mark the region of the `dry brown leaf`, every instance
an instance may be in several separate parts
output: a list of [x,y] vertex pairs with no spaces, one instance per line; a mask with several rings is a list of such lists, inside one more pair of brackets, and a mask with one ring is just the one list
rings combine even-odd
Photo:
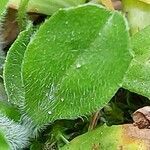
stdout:
[[134,112],[132,116],[134,123],[134,125],[138,126],[140,129],[145,128],[150,128],[150,106],[146,106],[142,108],[141,108]]

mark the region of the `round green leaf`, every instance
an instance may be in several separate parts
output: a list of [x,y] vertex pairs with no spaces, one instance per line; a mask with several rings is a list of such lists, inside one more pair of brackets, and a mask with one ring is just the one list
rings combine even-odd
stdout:
[[32,41],[27,48],[23,62],[23,79],[25,87],[25,109],[28,116],[39,126],[58,119],[65,119],[63,118],[71,119],[79,116],[88,114],[104,106],[112,97],[120,87],[125,73],[131,60],[131,57],[129,51],[130,45],[127,25],[123,16],[117,12],[111,12],[98,5],[84,5],[79,7],[61,10],[45,22],[40,28]]

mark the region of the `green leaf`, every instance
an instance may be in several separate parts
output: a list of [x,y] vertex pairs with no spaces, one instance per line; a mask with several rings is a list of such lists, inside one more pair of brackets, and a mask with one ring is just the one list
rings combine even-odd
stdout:
[[[79,5],[84,3],[87,1],[85,0],[30,0],[29,2],[27,11],[30,12],[43,13],[41,14],[51,15],[55,12],[61,8],[66,8]],[[17,9],[19,8],[20,0],[9,0],[9,7],[11,7]]]
[[27,29],[27,30],[20,33],[17,39],[11,47],[8,52],[4,68],[4,80],[5,86],[9,101],[14,104],[20,107],[23,106],[24,106],[24,90],[22,81],[21,68],[22,60],[24,56],[24,53],[29,42],[32,34],[33,32],[33,28],[32,28]]
[[1,0],[0,5],[0,19],[3,13],[6,8],[6,4],[8,3],[8,0]]
[[8,117],[8,118],[13,120],[17,122],[18,121],[20,120],[21,116],[20,112],[19,111],[16,107],[11,105],[8,103],[4,101],[0,101],[0,114],[2,114]]
[[134,53],[134,59],[133,59],[127,72],[124,80],[123,87],[133,92],[140,94],[149,98],[150,98],[150,26],[148,26],[148,27],[135,34],[132,38],[132,42]]
[[4,135],[2,135],[4,134],[0,132],[0,146],[2,150],[10,150],[10,147],[6,140]]
[[144,150],[148,149],[149,145],[145,142],[149,139],[146,136],[145,132],[148,132],[149,134],[149,131],[141,131],[136,127],[135,126],[126,124],[128,125],[120,125],[108,127],[109,126],[104,125],[94,130],[88,132],[82,135],[77,137],[70,142],[69,144],[64,146],[61,150],[117,150],[121,149],[130,150],[136,150],[140,149]]
[[27,48],[23,62],[23,77],[25,88],[25,109],[28,116],[39,126],[54,120],[65,118],[71,119],[79,116],[88,114],[104,106],[112,97],[121,86],[123,77],[131,60],[131,57],[129,53],[129,37],[125,21],[121,14],[117,12],[111,12],[98,5],[83,5],[83,6],[59,11],[42,25],[38,31],[34,39],[30,43]]

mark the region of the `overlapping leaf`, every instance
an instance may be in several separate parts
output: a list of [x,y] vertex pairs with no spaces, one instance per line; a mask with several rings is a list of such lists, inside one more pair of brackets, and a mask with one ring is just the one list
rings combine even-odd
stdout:
[[136,34],[132,37],[132,42],[133,48],[135,55],[133,60],[132,61],[125,77],[123,86],[133,92],[140,94],[149,98],[150,98],[150,26],[147,27]]
[[17,122],[20,121],[21,115],[18,109],[7,102],[3,101],[0,101],[0,114],[2,114],[8,117],[8,118],[13,120]]
[[127,124],[125,125],[121,125],[113,126],[109,127],[105,125],[97,128],[97,129],[94,130],[80,136],[79,136],[71,141],[71,142],[62,148],[61,150],[117,150],[121,149],[134,150],[142,149],[143,150],[149,149],[149,143],[148,145],[149,137],[150,136],[148,136],[150,132],[148,129],[142,130],[139,129],[131,124]]
[[20,107],[24,105],[24,90],[22,81],[21,68],[22,60],[24,56],[24,53],[32,35],[33,31],[32,27],[21,33],[20,34],[17,39],[11,47],[8,52],[5,64],[4,71],[4,78],[5,86],[8,96],[9,101],[14,104],[15,104]]
[[28,116],[39,126],[54,120],[64,118],[75,118],[81,115],[88,114],[104,106],[116,92],[121,85],[124,74],[127,69],[131,59],[129,52],[130,44],[126,23],[122,15],[117,12],[110,12],[103,8],[97,5],[84,5],[79,7],[59,11],[42,25],[38,31],[34,39],[30,43],[27,48],[23,62],[23,77],[25,88],[25,109]]

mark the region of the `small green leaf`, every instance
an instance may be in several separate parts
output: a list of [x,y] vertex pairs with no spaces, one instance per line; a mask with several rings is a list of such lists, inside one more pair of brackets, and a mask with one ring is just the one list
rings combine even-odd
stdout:
[[145,141],[149,141],[149,138],[148,140],[147,135],[149,135],[150,131],[147,130],[143,131],[132,125],[128,124],[126,125],[120,125],[108,127],[109,126],[104,125],[94,130],[88,132],[82,135],[77,137],[74,139],[68,144],[61,148],[61,150],[122,150],[120,149],[127,150],[145,150],[149,149],[149,144]]
[[[43,13],[41,14],[51,15],[61,8],[66,8],[79,5],[84,3],[87,1],[85,0],[30,0],[29,2],[27,11],[30,12]],[[19,8],[20,0],[9,0],[9,5],[8,3],[9,7],[11,7],[17,9]]]
[[150,98],[150,26],[149,26],[137,33],[132,37],[132,41],[134,53],[135,56],[134,57],[127,72],[124,80],[123,87],[133,92],[140,94],[149,98]]
[[33,28],[29,28],[21,33],[20,34],[17,39],[11,47],[8,52],[4,68],[4,80],[5,86],[9,101],[14,104],[20,107],[24,105],[24,90],[22,81],[21,68],[22,60],[24,56],[24,53],[29,42],[33,32]]
[[17,122],[18,121],[20,120],[21,116],[21,115],[18,109],[15,107],[11,105],[7,102],[3,101],[0,101],[0,114],[2,114],[8,117],[8,118],[13,120]]
[[30,43],[27,48],[23,62],[23,77],[25,88],[25,109],[28,116],[39,126],[58,119],[66,118],[71,119],[79,116],[88,114],[104,106],[112,97],[121,86],[123,77],[131,60],[131,57],[129,52],[130,44],[126,23],[121,14],[117,12],[111,12],[98,5],[84,5],[79,7],[62,10],[59,11],[42,25],[38,31],[34,39]]

